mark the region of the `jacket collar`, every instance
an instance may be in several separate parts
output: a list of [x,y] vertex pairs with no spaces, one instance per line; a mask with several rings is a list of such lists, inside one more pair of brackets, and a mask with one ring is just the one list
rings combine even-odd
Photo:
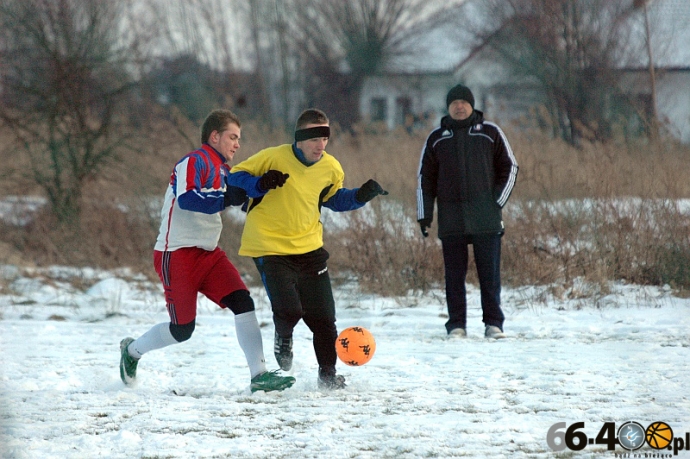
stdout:
[[441,128],[453,130],[466,128],[479,123],[483,122],[483,112],[478,110],[474,110],[473,112],[467,119],[459,121],[460,120],[455,120],[448,115],[444,116],[441,121]]
[[214,148],[208,144],[204,143],[201,148],[209,154],[214,154],[218,156],[221,160],[222,162],[226,163],[227,159]]

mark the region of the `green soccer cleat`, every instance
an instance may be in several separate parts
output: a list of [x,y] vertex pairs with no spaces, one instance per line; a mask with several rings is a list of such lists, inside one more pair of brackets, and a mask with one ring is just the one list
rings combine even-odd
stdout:
[[128,351],[128,346],[135,340],[129,337],[122,340],[120,343],[121,358],[120,363],[120,375],[122,380],[125,385],[130,386],[135,382],[138,362],[139,360],[131,356]]
[[262,391],[266,392],[273,391],[281,391],[290,387],[296,382],[295,378],[291,376],[281,376],[277,374],[278,370],[267,371],[260,374],[251,379],[251,392]]

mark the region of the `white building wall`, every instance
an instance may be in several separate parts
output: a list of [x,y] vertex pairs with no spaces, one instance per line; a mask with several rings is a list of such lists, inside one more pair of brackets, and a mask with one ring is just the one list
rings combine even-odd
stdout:
[[387,114],[385,122],[388,129],[395,129],[400,123],[395,119],[396,111],[396,101],[400,98],[409,98],[411,105],[411,113],[418,117],[429,113],[433,121],[439,121],[445,110],[445,99],[447,92],[455,83],[451,73],[446,74],[424,75],[384,75],[367,78],[363,87],[360,100],[360,112],[365,123],[371,122],[371,100],[377,98],[386,100]]
[[[460,82],[470,87],[475,97],[475,107],[485,112],[486,119],[502,123],[506,123],[528,114],[530,107],[543,103],[543,95],[526,81],[521,85],[514,83],[508,85],[509,78],[504,69],[494,63],[474,60],[466,63],[454,73],[416,74],[412,75],[394,74],[371,77],[365,81],[360,98],[360,111],[364,124],[371,121],[371,99],[378,98],[385,100],[386,118],[383,124],[390,130],[397,128],[401,123],[396,118],[396,99],[404,97],[410,98],[412,113],[424,121],[424,125],[436,126],[447,111],[445,105],[446,94],[451,87]],[[660,69],[657,75],[657,100],[659,115],[670,133],[684,143],[690,143],[690,68],[680,69]],[[638,93],[649,93],[649,85],[644,69],[622,75],[621,86]]]
[[657,105],[660,119],[663,123],[667,125],[669,132],[674,136],[680,138],[683,143],[690,144],[690,69],[682,71],[667,71],[660,74],[657,81]]

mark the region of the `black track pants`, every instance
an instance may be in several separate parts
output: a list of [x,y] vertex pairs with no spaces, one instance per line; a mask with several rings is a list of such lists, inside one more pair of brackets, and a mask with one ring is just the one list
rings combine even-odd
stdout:
[[501,234],[487,234],[483,235],[449,237],[442,239],[442,246],[445,266],[446,288],[446,295],[449,317],[446,326],[448,332],[456,328],[466,328],[467,305],[465,284],[468,265],[468,245],[473,245],[473,250],[480,286],[483,321],[486,325],[495,325],[502,329],[504,320],[504,315],[500,307],[501,283],[500,269],[501,249]]
[[295,327],[301,318],[313,333],[313,345],[319,367],[334,367],[337,359],[335,344],[337,336],[334,299],[327,267],[328,252],[322,248],[315,251],[300,255],[274,256],[265,256],[254,259],[270,300],[273,313],[273,318],[276,332],[282,337],[291,337]]

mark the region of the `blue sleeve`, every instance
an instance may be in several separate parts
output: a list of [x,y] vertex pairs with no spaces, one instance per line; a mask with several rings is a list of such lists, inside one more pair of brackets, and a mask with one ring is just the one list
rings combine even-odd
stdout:
[[240,172],[230,173],[227,180],[227,184],[233,186],[241,188],[245,190],[249,198],[255,198],[263,196],[267,193],[260,190],[258,186],[258,182],[261,177],[256,177],[245,171],[238,171]]
[[189,211],[198,212],[206,214],[214,214],[221,211],[225,208],[224,203],[224,195],[221,191],[216,191],[208,193],[202,193],[197,190],[190,190],[177,197],[178,205],[183,209]]
[[322,205],[336,212],[341,212],[359,209],[365,205],[365,203],[360,203],[355,197],[358,189],[349,189],[341,188],[330,198]]

